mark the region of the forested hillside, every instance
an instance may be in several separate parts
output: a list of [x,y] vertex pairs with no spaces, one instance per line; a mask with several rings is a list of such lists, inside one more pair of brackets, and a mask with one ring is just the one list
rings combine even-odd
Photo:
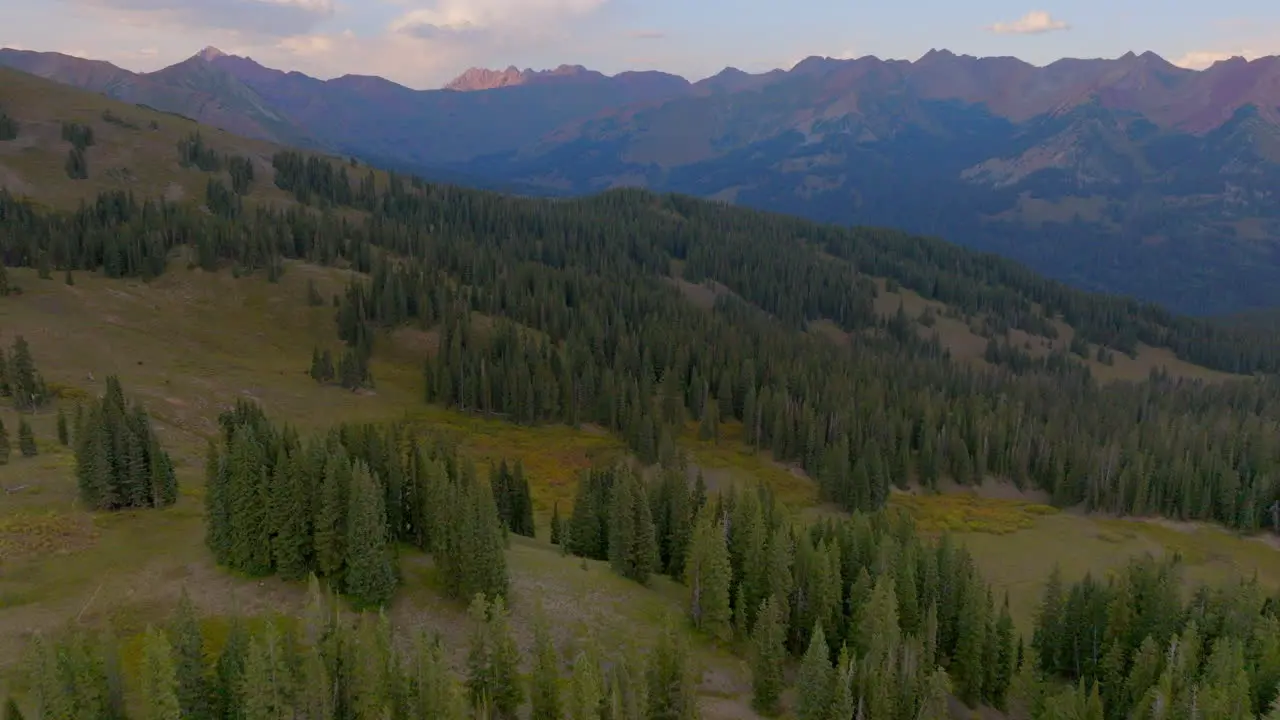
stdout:
[[[504,608],[534,604],[533,581],[514,582],[511,560],[523,548],[513,536],[551,536],[565,553],[604,564],[627,583],[626,604],[672,593],[701,639],[750,661],[754,710],[803,717],[942,718],[951,699],[1039,718],[1113,717],[1174,704],[1193,713],[1203,688],[1231,685],[1212,706],[1241,719],[1266,713],[1276,695],[1276,648],[1244,641],[1274,627],[1277,604],[1259,587],[1240,608],[1208,593],[1185,605],[1163,591],[1180,584],[1143,565],[1105,587],[1089,579],[1069,592],[1052,584],[1022,653],[1008,600],[997,597],[967,548],[924,535],[899,511],[882,512],[896,494],[1006,484],[1083,511],[1211,522],[1247,533],[1279,531],[1280,341],[1256,328],[1231,329],[1123,299],[1077,292],[1005,260],[893,231],[834,227],[682,197],[626,189],[572,201],[523,199],[435,184],[284,149],[272,151],[269,170],[202,142],[203,132],[182,137],[147,162],[206,178],[204,202],[111,190],[76,209],[55,209],[0,190],[0,307],[16,315],[28,291],[57,312],[46,286],[103,283],[161,285],[181,274],[276,285],[323,267],[342,279],[322,290],[311,275],[293,302],[321,315],[334,344],[281,348],[299,337],[289,326],[254,326],[197,381],[243,372],[252,351],[313,359],[251,376],[253,385],[201,407],[208,448],[175,504],[178,482],[165,442],[112,375],[106,395],[58,433],[60,447],[72,446],[82,501],[116,517],[94,521],[102,529],[193,513],[203,524],[202,553],[239,576],[293,582],[313,574],[358,608],[389,608],[404,585],[444,607],[474,598],[466,699],[433,669],[440,641],[392,653],[387,629],[364,620],[358,631],[313,618],[306,639],[281,641],[272,628],[220,637],[218,665],[210,666],[188,614],[169,633],[139,632],[141,665],[119,674],[113,639],[76,636],[40,651],[31,689],[43,718],[77,706],[93,717],[123,717],[122,678],[142,680],[127,696],[148,717],[200,717],[210,702],[222,718],[246,716],[411,717],[413,704],[440,701],[441,716],[457,717],[469,705],[507,719],[527,704],[546,719],[567,713],[551,699],[561,666],[540,638],[532,661],[539,681],[524,695]],[[418,393],[404,403],[531,429],[552,425],[619,439],[634,461],[600,457],[572,482],[572,501],[535,518],[525,469],[494,463],[486,484],[470,459],[428,422],[350,423],[343,413],[383,389]],[[663,629],[638,672],[575,649],[572,717],[696,717],[688,650]],[[813,483],[835,518],[795,512],[769,488],[709,487],[689,461],[689,437],[729,443],[731,437]],[[46,332],[33,351],[14,349],[15,411],[28,412],[99,392],[91,374],[85,390],[46,391],[33,365],[71,351],[71,341]],[[305,409],[306,435],[247,401],[269,384],[314,383],[324,403]],[[212,334],[199,326],[180,338],[189,359],[150,371],[151,357],[128,358],[134,373],[157,372],[161,407],[184,407],[176,389]],[[1146,379],[1101,381],[1094,370],[1158,349],[1219,375],[1211,382],[1154,365]],[[82,182],[97,170],[74,159],[100,137],[99,121],[65,121],[63,182]],[[986,343],[982,354],[962,357],[947,332],[958,326]],[[1156,656],[1174,638],[1195,638],[1212,651]],[[380,375],[390,355],[413,363],[409,377]],[[191,294],[192,325],[212,321],[204,298]],[[41,451],[23,414],[24,459]],[[160,307],[130,303],[111,313],[162,314]],[[1110,677],[1135,678],[1129,695],[1105,684]],[[138,346],[170,340],[134,335]],[[927,304],[908,313],[907,296]]]

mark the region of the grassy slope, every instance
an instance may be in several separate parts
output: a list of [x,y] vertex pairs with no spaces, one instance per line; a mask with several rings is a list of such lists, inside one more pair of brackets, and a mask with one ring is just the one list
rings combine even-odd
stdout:
[[[370,395],[317,386],[305,373],[314,345],[338,346],[331,308],[306,305],[306,282],[312,278],[326,295],[339,287],[343,272],[290,263],[280,284],[184,269],[175,261],[173,271],[151,284],[109,280],[81,273],[70,288],[60,280],[39,281],[31,270],[9,270],[25,293],[0,300],[0,341],[7,345],[20,333],[30,341],[40,370],[66,396],[60,404],[70,411],[80,393],[98,391],[106,374],[119,373],[129,393],[144,400],[178,466],[183,498],[171,511],[94,515],[76,507],[71,452],[56,443],[56,413],[50,408],[32,418],[42,453],[0,467],[0,488],[16,489],[0,503],[0,668],[14,664],[23,639],[34,629],[53,629],[68,621],[92,624],[110,618],[129,633],[166,612],[185,585],[207,612],[288,610],[300,604],[300,589],[274,580],[244,581],[215,569],[202,545],[202,450],[219,411],[238,397],[254,397],[274,416],[302,427],[324,427],[339,420],[414,418],[458,437],[464,450],[479,461],[502,458],[523,460],[544,517],[555,500],[571,502],[575,472],[598,456],[621,452],[620,443],[595,429],[523,428],[421,405],[418,358],[402,332],[384,342],[373,369],[379,388]],[[649,591],[617,578],[599,564],[564,558],[544,540],[514,540],[510,554],[515,588],[517,626],[523,637],[536,597],[567,620],[561,627],[565,643],[589,628],[607,644],[624,639],[643,641],[667,613],[679,613],[682,593],[671,581],[657,580]],[[394,613],[409,626],[427,625],[453,635],[463,630],[463,610],[437,595],[429,559],[409,551],[403,561],[406,584]],[[748,680],[740,661],[708,645],[698,645],[707,670],[704,689],[722,717],[744,714]],[[16,443],[17,415],[5,406],[0,414]],[[726,460],[723,478],[747,477]],[[710,446],[700,453],[733,458],[731,451]]]

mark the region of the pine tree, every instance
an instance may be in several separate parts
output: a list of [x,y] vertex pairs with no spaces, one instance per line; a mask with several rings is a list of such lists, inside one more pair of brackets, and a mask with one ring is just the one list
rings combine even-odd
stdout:
[[559,660],[554,645],[545,613],[540,602],[536,609],[534,621],[534,667],[531,680],[530,695],[532,708],[531,720],[561,720],[563,714],[559,691]]
[[489,620],[489,605],[483,594],[477,593],[470,604],[468,612],[469,622],[471,626],[469,647],[466,664],[466,684],[472,706],[477,707],[490,702],[494,694],[496,682],[493,672],[493,657],[494,651]]
[[5,704],[3,713],[0,717],[3,720],[24,720],[24,717],[13,698],[8,698]]
[[655,568],[657,560],[657,542],[648,495],[638,475],[627,467],[620,467],[617,471],[609,513],[609,553],[611,565],[618,574],[646,585]]
[[553,545],[560,545],[563,541],[562,520],[559,513],[558,501],[553,504],[553,511],[550,523],[550,543]]
[[36,456],[38,452],[37,446],[32,428],[25,418],[19,418],[19,446],[22,456],[27,458]]
[[854,692],[854,666],[847,646],[842,646],[838,662],[832,679],[833,683],[833,697],[829,713],[825,716],[826,720],[851,720],[854,716],[856,706]]
[[8,361],[7,378],[15,409],[23,411],[32,411],[45,403],[48,399],[44,382],[37,370],[28,344],[23,336],[16,336]]
[[0,465],[8,464],[12,450],[8,434],[2,420],[0,420]]
[[767,597],[760,605],[754,629],[752,670],[753,684],[753,694],[752,707],[762,714],[772,716],[780,712],[781,695],[784,688],[783,671],[786,658],[785,639],[785,630],[777,608]]
[[645,715],[648,720],[696,720],[698,713],[696,698],[696,686],[690,665],[689,651],[680,633],[673,622],[667,622],[650,654],[646,670],[646,710]]
[[728,640],[732,636],[730,597],[731,570],[729,555],[725,539],[726,533],[723,523],[716,520],[713,508],[705,508],[698,514],[685,569],[685,582],[689,589],[689,613],[695,627],[722,640]]
[[348,510],[348,529],[345,545],[346,551],[343,590],[358,607],[371,608],[381,607],[390,601],[397,585],[397,576],[386,532],[386,517],[383,492],[363,461],[357,461],[353,470]]
[[603,695],[603,686],[598,663],[592,655],[584,651],[576,656],[573,664],[570,685],[569,711],[568,716],[569,720],[600,720]]
[[169,642],[161,631],[148,627],[144,641],[142,666],[140,674],[141,694],[141,713],[143,720],[181,720],[182,716],[178,693],[179,687]]
[[833,674],[830,658],[830,652],[822,626],[818,624],[813,631],[808,649],[802,661],[798,679],[796,715],[799,720],[825,720],[833,701]]
[[70,441],[67,418],[64,410],[60,407],[57,413],[57,434],[58,442],[65,447],[69,445]]
[[488,636],[491,644],[490,667],[490,675],[493,679],[493,689],[489,698],[498,717],[508,719],[515,718],[518,710],[523,701],[523,691],[519,676],[520,653],[509,628],[509,617],[503,598],[499,595],[489,605]]
[[184,587],[176,611],[168,626],[168,638],[173,651],[175,673],[177,684],[176,690],[182,717],[186,720],[205,720],[211,717],[208,702],[209,692],[206,672],[203,640],[193,604]]

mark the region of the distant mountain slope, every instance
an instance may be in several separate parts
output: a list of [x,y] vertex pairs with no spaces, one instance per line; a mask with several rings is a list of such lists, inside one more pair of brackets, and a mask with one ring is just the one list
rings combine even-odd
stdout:
[[752,75],[732,68],[695,83],[664,73],[629,72],[610,77],[572,64],[547,71],[469,69],[442,90],[413,90],[381,78],[351,75],[324,81],[211,50],[153,74],[132,74],[111,65],[53,54],[0,51],[0,62],[69,84],[185,115],[241,134],[366,158],[432,178],[528,194],[572,195],[625,185],[688,193],[835,222],[891,226],[934,235],[1005,255],[1081,287],[1136,295],[1186,312],[1223,314],[1280,303],[1280,57],[1226,60],[1200,72],[1176,67],[1151,52],[1112,59],[1065,59],[1040,68],[1011,57],[976,58],[935,50],[915,61],[809,58],[789,70]]
[[136,74],[104,62],[86,60],[56,53],[40,53],[0,49],[0,65],[103,94],[118,100],[179,114],[244,137],[311,146],[315,144],[301,128],[269,105],[231,74],[218,71],[207,61],[218,54],[211,48],[184,62],[151,74]]

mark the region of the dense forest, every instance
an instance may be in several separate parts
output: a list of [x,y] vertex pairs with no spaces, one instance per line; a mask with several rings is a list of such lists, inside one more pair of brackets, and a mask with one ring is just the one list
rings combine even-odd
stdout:
[[[747,442],[800,466],[818,481],[826,498],[852,510],[880,508],[893,484],[980,483],[993,476],[1050,492],[1054,502],[1114,512],[1212,520],[1250,531],[1273,523],[1269,509],[1280,497],[1280,446],[1276,442],[1280,387],[1270,376],[1213,385],[1175,379],[1156,370],[1147,382],[1100,385],[1070,350],[1091,341],[1123,353],[1143,342],[1171,347],[1186,359],[1228,370],[1265,373],[1276,369],[1280,351],[1268,336],[1187,319],[1129,301],[1074,291],[997,258],[887,231],[836,228],[679,197],[624,190],[573,201],[521,199],[392,177],[380,187],[373,174],[351,179],[346,166],[290,152],[276,155],[276,184],[314,207],[248,208],[233,217],[214,216],[186,206],[109,194],[73,213],[46,213],[0,192],[0,256],[6,264],[100,269],[110,276],[157,276],[174,246],[190,245],[193,263],[211,270],[227,263],[278,278],[285,257],[342,265],[371,275],[351,283],[336,311],[345,378],[319,355],[312,375],[351,387],[364,385],[379,329],[409,322],[440,333],[440,352],[424,360],[424,400],[523,422],[595,423],[623,435],[643,462],[669,461],[684,423],[696,420],[712,438],[726,420],[741,423]],[[958,363],[904,311],[886,320],[873,311],[873,276],[881,276],[978,318],[994,335],[993,368]],[[1078,340],[1045,358],[1032,359],[1001,334],[1015,327],[1053,336],[1050,314],[1073,324]],[[688,300],[669,277],[674,267],[684,282],[713,282],[722,289],[709,313]],[[842,343],[803,329],[814,320],[827,319],[849,333]],[[361,220],[338,207],[367,210]]]

